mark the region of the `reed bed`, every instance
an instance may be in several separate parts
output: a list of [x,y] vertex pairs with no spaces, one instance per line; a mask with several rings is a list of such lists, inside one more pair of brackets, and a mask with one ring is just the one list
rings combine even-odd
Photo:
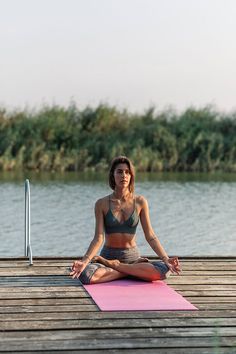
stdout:
[[141,114],[135,114],[106,105],[101,105],[95,108],[88,107],[80,111],[74,104],[66,108],[58,106],[43,107],[37,111],[21,110],[10,112],[5,109],[0,109],[0,170],[71,171],[103,171],[107,169],[112,158],[117,155],[123,154],[129,156],[133,161],[138,171],[147,172],[178,171],[208,172],[215,171],[236,172],[236,113],[224,114],[218,112],[211,107],[206,107],[199,109],[191,107],[179,114],[171,110],[156,112],[153,107]]

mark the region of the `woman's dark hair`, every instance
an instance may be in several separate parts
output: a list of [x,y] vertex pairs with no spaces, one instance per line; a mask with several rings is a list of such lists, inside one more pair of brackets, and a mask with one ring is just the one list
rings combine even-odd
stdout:
[[115,185],[114,172],[118,164],[124,163],[128,165],[129,170],[131,177],[129,186],[129,190],[132,194],[134,191],[134,186],[135,172],[134,167],[131,161],[125,156],[119,156],[117,157],[116,157],[112,160],[110,169],[109,174],[109,184],[112,190],[116,189],[115,188]]

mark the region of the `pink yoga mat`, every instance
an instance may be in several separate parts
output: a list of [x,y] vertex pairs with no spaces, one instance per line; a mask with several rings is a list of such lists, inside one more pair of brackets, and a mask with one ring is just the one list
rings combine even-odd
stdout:
[[121,279],[123,280],[117,280],[110,282],[98,284],[84,285],[84,287],[91,296],[101,311],[118,311],[151,310],[197,310],[197,308],[162,281],[147,282],[135,280]]

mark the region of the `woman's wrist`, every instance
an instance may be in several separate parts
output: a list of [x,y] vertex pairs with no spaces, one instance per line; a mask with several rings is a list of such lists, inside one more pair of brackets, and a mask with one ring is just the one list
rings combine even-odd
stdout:
[[160,258],[164,263],[168,263],[169,259],[169,257],[167,256],[162,256],[164,257],[160,257]]
[[88,263],[92,260],[91,259],[87,254],[85,254],[82,259],[83,262]]

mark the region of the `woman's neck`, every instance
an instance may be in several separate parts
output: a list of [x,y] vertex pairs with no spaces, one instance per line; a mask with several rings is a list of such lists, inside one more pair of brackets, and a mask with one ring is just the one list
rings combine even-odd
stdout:
[[127,200],[131,194],[128,188],[121,189],[117,188],[116,187],[113,193],[113,195],[116,199],[123,200]]

